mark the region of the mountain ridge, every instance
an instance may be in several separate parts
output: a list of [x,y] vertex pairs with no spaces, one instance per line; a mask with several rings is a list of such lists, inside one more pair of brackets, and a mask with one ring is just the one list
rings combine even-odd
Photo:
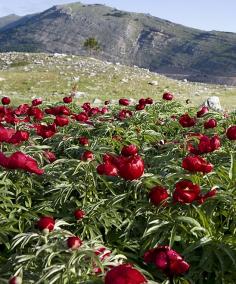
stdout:
[[1,29],[2,28],[18,20],[22,17],[15,14],[10,14],[2,17],[0,17],[0,31]]
[[84,41],[90,37],[95,37],[101,45],[101,51],[97,56],[101,59],[128,65],[134,65],[172,76],[178,75],[196,81],[216,82],[220,76],[222,83],[236,84],[236,33],[213,31],[204,31],[188,27],[155,17],[148,14],[136,13],[123,11],[100,4],[94,4],[86,5],[79,2],[63,5],[56,5],[42,12],[19,19],[17,24],[12,23],[6,28],[0,28],[0,52],[13,51],[63,53],[79,55],[84,55],[88,54],[83,45]]

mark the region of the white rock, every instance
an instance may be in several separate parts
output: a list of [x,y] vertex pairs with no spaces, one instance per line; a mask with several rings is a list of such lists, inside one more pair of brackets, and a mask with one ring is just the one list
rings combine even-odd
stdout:
[[88,75],[91,77],[95,77],[97,74],[94,72],[93,72]]
[[120,81],[123,83],[128,83],[129,80],[125,78],[124,78]]
[[219,112],[223,110],[222,107],[220,103],[220,101],[219,97],[215,96],[212,96],[208,98],[203,104],[203,106],[205,106],[209,108],[210,109],[217,111],[219,111]]
[[102,104],[102,100],[101,100],[97,98],[96,97],[93,101],[93,104],[97,104],[98,105]]
[[76,82],[78,82],[80,79],[79,75],[78,77],[73,77],[73,80]]
[[148,84],[155,86],[159,85],[158,84],[158,82],[156,81],[150,81]]
[[7,79],[0,77],[0,82],[3,81],[5,81]]
[[43,64],[43,61],[36,61],[35,59],[34,64],[38,64],[39,65]]
[[66,54],[64,54],[54,53],[53,56],[56,57],[61,58],[66,56]]
[[76,98],[81,98],[86,97],[89,95],[87,93],[83,92],[82,92],[76,91],[78,92],[74,92],[72,95]]
[[114,105],[118,104],[118,100],[116,100],[112,99],[111,101],[110,99],[110,105]]
[[130,104],[133,105],[137,103],[137,101],[135,99],[131,98],[129,98]]

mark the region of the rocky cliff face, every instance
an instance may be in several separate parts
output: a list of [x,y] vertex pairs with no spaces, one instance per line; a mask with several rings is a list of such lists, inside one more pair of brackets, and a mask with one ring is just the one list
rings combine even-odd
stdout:
[[196,80],[208,81],[208,77],[211,82],[221,77],[223,82],[230,81],[235,81],[236,73],[236,33],[208,32],[189,28],[145,14],[129,13],[101,5],[84,5],[80,3],[66,5],[57,6],[38,14],[19,20],[16,24],[0,30],[0,51],[31,51],[85,55],[86,51],[83,46],[84,41],[89,37],[95,37],[101,45],[101,50],[98,55],[102,59],[118,62],[129,65],[135,65],[172,76],[181,76]]

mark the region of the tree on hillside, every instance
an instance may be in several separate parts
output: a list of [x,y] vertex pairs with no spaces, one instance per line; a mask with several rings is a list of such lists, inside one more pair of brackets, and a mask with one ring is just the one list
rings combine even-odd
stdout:
[[93,52],[97,51],[96,52],[100,50],[100,45],[99,43],[95,38],[91,37],[87,39],[86,39],[84,43],[84,48],[86,48],[89,52],[90,56]]

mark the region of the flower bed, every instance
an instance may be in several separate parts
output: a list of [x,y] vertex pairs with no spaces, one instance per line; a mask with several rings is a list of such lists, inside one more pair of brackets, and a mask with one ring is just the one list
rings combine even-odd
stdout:
[[155,102],[150,98],[142,98],[137,105],[131,105],[128,99],[120,99],[120,106],[110,106],[107,100],[102,108],[92,107],[88,102],[79,107],[70,96],[51,106],[37,98],[30,104],[11,107],[9,98],[3,98],[0,110],[0,139],[1,145],[0,158],[1,172],[0,227],[0,283],[57,283],[61,284],[90,283],[121,284],[166,283],[235,283],[236,247],[235,231],[236,149],[236,115],[210,112],[207,108],[200,109],[185,109],[175,101],[172,94],[164,93],[162,101]]

